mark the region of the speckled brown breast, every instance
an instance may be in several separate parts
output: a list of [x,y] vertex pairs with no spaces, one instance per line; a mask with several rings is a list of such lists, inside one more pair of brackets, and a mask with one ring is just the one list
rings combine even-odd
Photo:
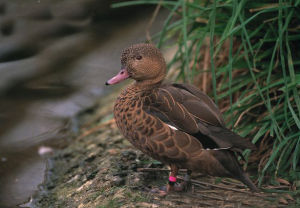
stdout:
[[114,108],[114,116],[118,127],[121,131],[124,136],[136,147],[142,150],[146,149],[147,138],[151,137],[154,133],[154,128],[155,120],[153,119],[142,110],[144,104],[144,100],[141,92],[136,92],[134,88],[129,87],[123,91],[117,99]]
[[156,159],[166,163],[176,163],[178,166],[183,167],[188,158],[194,157],[200,154],[203,146],[195,139],[191,136],[183,132],[173,130],[158,118],[151,115],[144,111],[145,105],[151,105],[151,97],[152,91],[147,91],[141,92],[132,86],[124,90],[118,98],[114,108],[114,114],[117,125],[125,137],[138,149]]

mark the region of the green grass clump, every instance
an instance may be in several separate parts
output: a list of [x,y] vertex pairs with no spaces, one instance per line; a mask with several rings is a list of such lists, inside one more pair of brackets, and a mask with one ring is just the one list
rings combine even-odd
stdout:
[[[257,164],[260,184],[266,178],[283,177],[291,182],[300,180],[300,90],[300,0],[281,0],[277,1],[267,0],[189,0],[168,1],[164,0],[139,0],[114,4],[114,7],[143,4],[159,4],[170,11],[165,21],[162,31],[154,36],[158,41],[158,47],[167,47],[171,40],[175,40],[177,47],[176,52],[169,66],[179,65],[178,79],[196,84],[206,92],[211,93],[223,112],[228,123],[228,127],[232,128],[244,137],[250,137],[260,149],[248,159],[253,164]],[[244,152],[247,157],[249,152]]]

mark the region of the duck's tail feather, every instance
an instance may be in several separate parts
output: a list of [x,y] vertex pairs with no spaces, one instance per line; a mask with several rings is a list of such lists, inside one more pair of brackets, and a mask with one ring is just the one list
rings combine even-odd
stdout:
[[220,151],[215,151],[215,156],[216,158],[228,172],[229,173],[228,176],[239,180],[249,187],[253,192],[259,192],[259,190],[250,179],[247,174],[243,171],[239,163],[234,154],[234,153],[229,150],[218,150]]
[[259,192],[259,190],[250,179],[246,173],[241,170],[241,173],[239,178],[237,178],[241,181],[251,189],[251,191],[255,192]]

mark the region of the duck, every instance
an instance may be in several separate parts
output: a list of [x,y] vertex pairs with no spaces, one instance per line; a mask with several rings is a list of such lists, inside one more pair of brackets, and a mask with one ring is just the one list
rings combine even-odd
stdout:
[[[118,74],[107,81],[105,85],[113,85],[128,79],[134,79],[133,83],[123,90],[116,100],[113,111],[115,122],[120,131],[129,142],[136,148],[146,154],[170,167],[170,173],[168,182],[165,191],[167,193],[171,191],[182,191],[190,179],[192,171],[212,176],[233,178],[239,180],[249,187],[251,191],[258,192],[259,190],[250,179],[247,173],[243,171],[237,157],[246,149],[255,150],[256,146],[248,140],[235,133],[226,127],[220,111],[216,105],[209,96],[193,85],[182,83],[169,83],[165,81],[167,69],[166,62],[160,50],[152,44],[146,43],[137,43],[123,50],[121,57],[121,69]],[[177,177],[179,169],[187,169],[187,173],[181,186],[177,184]]]

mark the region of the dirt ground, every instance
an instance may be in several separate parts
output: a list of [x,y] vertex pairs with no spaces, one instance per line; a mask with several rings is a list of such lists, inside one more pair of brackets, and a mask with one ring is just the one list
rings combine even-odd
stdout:
[[[193,175],[192,185],[187,192],[179,193],[171,193],[164,197],[151,193],[151,189],[160,187],[166,184],[168,177],[168,169],[162,164],[153,160],[139,151],[134,149],[131,145],[119,132],[114,123],[112,116],[112,104],[118,93],[116,92],[102,100],[93,108],[87,110],[79,115],[80,129],[79,134],[73,138],[68,146],[62,150],[58,150],[48,158],[48,170],[44,184],[40,185],[40,190],[34,197],[32,203],[35,207],[105,208],[122,207],[179,207],[181,208],[190,207],[296,207],[300,203],[296,195],[291,194],[284,186],[281,186],[282,192],[276,189],[272,192],[251,193],[244,185],[237,181],[230,179],[209,177],[200,175]],[[184,172],[180,174],[183,176]]]

